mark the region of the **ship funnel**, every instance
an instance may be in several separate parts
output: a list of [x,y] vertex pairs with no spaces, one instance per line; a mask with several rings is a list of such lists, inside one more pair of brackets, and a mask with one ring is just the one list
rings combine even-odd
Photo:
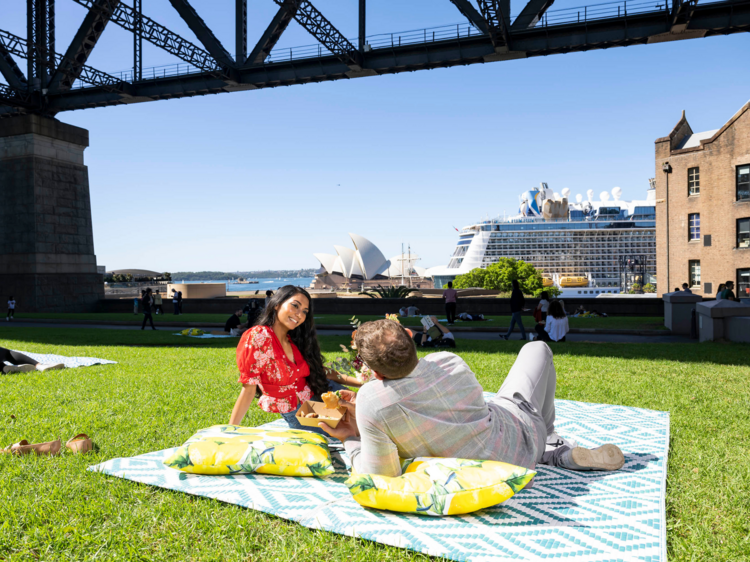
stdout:
[[613,197],[614,201],[619,201],[622,194],[622,191],[620,187],[614,187],[611,192]]
[[590,202],[593,200],[594,192],[592,189],[590,189],[586,191],[587,196],[587,200]]
[[609,200],[610,196],[609,192],[605,191],[602,191],[600,194],[600,200],[604,202],[610,201]]

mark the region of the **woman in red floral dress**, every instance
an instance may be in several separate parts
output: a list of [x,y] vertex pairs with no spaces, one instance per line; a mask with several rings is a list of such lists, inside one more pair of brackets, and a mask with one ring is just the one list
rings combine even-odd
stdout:
[[357,380],[324,367],[313,321],[312,302],[308,293],[300,287],[288,285],[278,290],[271,298],[256,325],[244,333],[237,348],[236,355],[242,389],[233,409],[229,424],[240,425],[256,394],[257,386],[263,391],[258,404],[263,411],[281,414],[292,428],[316,431],[325,435],[319,428],[302,427],[296,419],[296,413],[302,403],[329,391],[342,390],[342,397],[346,400],[351,400],[355,394],[343,387],[342,382],[350,386],[361,386]]

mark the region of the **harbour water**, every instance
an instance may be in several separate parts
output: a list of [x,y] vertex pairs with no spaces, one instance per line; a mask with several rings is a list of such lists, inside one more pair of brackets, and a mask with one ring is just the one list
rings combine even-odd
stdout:
[[[240,292],[259,291],[263,293],[268,290],[275,290],[286,285],[293,285],[305,288],[309,287],[314,278],[307,277],[305,278],[266,278],[248,279],[259,283],[232,283],[225,281],[228,293],[235,292]],[[212,281],[206,280],[184,281],[176,279],[172,282],[179,283],[193,284],[208,283],[221,283],[221,281]]]

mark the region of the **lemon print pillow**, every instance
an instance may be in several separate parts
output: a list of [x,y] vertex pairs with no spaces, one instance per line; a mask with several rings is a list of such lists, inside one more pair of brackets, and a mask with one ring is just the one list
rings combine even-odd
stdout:
[[502,503],[524,488],[537,473],[528,469],[500,462],[449,458],[418,458],[402,461],[402,475],[398,477],[388,477],[372,474],[352,474],[346,483],[355,500],[362,506],[385,510],[434,516],[467,514]]
[[189,473],[208,475],[246,474],[253,473],[288,476],[326,476],[334,472],[326,438],[319,434],[302,430],[280,430],[244,427],[233,425],[218,425],[199,431],[189,439],[171,456],[163,462],[166,466]]

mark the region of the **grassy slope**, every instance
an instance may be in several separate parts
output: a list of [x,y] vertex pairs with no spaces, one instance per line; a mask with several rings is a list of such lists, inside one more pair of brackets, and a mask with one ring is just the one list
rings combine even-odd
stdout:
[[[178,348],[129,347],[174,335],[96,330],[14,329],[0,325],[0,345],[32,351],[106,357],[121,364],[39,374],[0,375],[0,441],[3,445],[27,438],[33,443],[88,432],[100,448],[96,454],[53,458],[0,457],[0,560],[56,559],[159,560],[417,560],[426,556],[308,529],[246,509],[85,472],[87,466],[113,457],[130,456],[179,444],[197,428],[226,421],[238,391],[232,340],[186,340],[190,346]],[[572,344],[557,344],[558,397],[593,402],[618,404],[670,411],[672,420],[667,505],[670,560],[750,560],[750,448],[748,444],[750,397],[750,354],[747,346],[714,344],[686,345]],[[487,390],[497,390],[513,362],[521,342],[464,341],[459,350]],[[347,337],[321,337],[323,350],[330,359]],[[256,426],[275,417],[252,407],[244,423]]]
[[[665,329],[663,317],[609,317],[605,318],[569,318],[570,328],[623,329],[645,329],[650,330]],[[142,323],[142,315],[135,315],[131,313],[19,313],[17,318],[38,319],[81,320],[111,322],[116,321],[134,322],[138,324]],[[199,322],[224,323],[230,315],[226,314],[184,314],[176,317],[172,314],[158,315],[153,315],[154,321],[156,325],[163,322]],[[507,327],[510,322],[510,316],[486,316],[492,321],[476,322],[459,322],[456,326],[469,327],[473,326],[488,327]],[[321,325],[348,325],[352,317],[348,315],[315,315],[315,323]],[[402,324],[409,326],[420,326],[420,318],[401,318]],[[383,318],[376,315],[358,315],[358,319],[363,322]],[[533,320],[530,313],[522,319],[527,327],[533,327]],[[243,315],[242,322],[247,319]]]

